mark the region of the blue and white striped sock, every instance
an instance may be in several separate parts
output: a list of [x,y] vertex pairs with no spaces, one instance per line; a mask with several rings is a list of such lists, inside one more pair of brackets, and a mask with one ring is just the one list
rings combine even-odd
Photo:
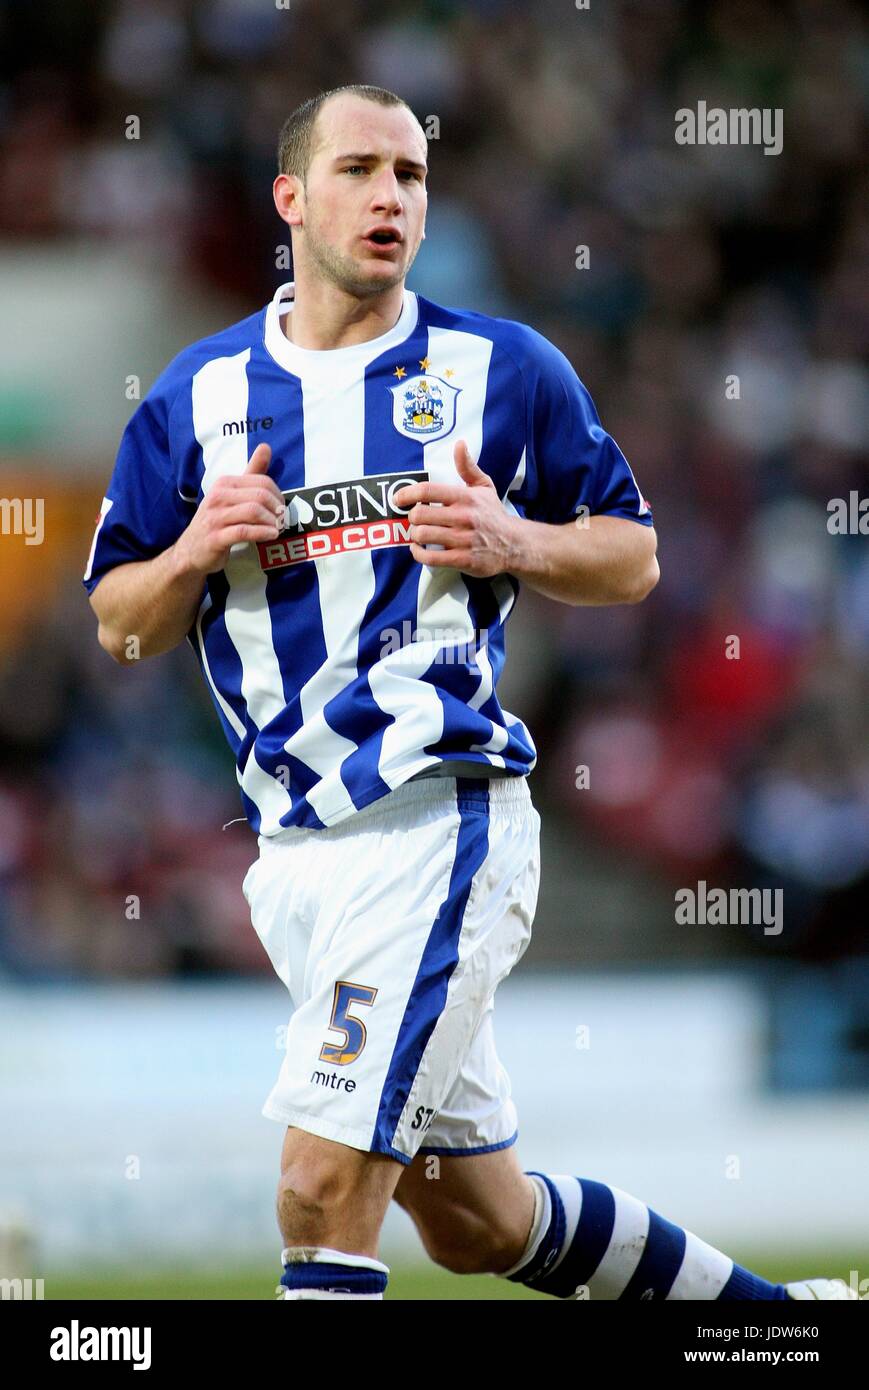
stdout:
[[289,1247],[282,1251],[283,1274],[280,1282],[285,1291],[282,1297],[286,1300],[366,1299],[382,1300],[390,1271],[386,1265],[369,1256],[351,1254],[327,1248],[309,1247]]
[[620,1188],[572,1176],[528,1172],[536,1191],[535,1218],[526,1248],[519,1262],[500,1276],[562,1299],[639,1300],[788,1300],[785,1289],[749,1272],[690,1232],[670,1222]]

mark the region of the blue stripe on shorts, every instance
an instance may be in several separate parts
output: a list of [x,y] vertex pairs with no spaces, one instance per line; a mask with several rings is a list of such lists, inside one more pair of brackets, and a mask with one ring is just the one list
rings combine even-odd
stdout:
[[373,1151],[395,1153],[392,1141],[428,1042],[445,1005],[449,981],[458,961],[458,946],[472,881],[487,856],[489,845],[490,808],[488,778],[457,778],[457,803],[460,819],[455,855],[446,897],[435,916],[399,1030],[396,1043],[382,1091],[371,1147]]

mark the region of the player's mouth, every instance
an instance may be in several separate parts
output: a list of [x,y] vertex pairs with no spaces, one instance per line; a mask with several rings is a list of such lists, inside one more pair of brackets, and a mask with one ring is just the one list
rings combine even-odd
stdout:
[[362,238],[363,243],[370,251],[386,255],[393,255],[398,253],[404,241],[403,235],[399,229],[390,225],[384,224],[370,229]]

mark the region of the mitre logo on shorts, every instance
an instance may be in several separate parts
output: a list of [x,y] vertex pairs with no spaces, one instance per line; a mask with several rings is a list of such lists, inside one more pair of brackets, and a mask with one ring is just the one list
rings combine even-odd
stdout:
[[257,543],[262,568],[267,571],[342,553],[409,544],[410,528],[406,513],[394,501],[395,493],[404,486],[429,480],[427,471],[420,470],[371,475],[355,480],[283,492],[286,506],[283,526],[277,540]]

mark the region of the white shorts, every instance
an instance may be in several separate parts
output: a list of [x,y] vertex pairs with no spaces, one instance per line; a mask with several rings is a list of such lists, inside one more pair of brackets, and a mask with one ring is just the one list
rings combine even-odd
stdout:
[[515,1143],[518,1123],[507,1074],[496,1054],[492,1021],[494,992],[529,944],[540,879],[539,818],[523,776],[486,779],[444,777],[408,782],[340,824],[320,830],[297,827],[259,841],[260,854],[242,884],[254,926],[295,1007],[287,1029],[286,1057],[262,1112],[270,1118],[361,1150],[384,1153],[407,1165],[418,1152],[481,1153]]

